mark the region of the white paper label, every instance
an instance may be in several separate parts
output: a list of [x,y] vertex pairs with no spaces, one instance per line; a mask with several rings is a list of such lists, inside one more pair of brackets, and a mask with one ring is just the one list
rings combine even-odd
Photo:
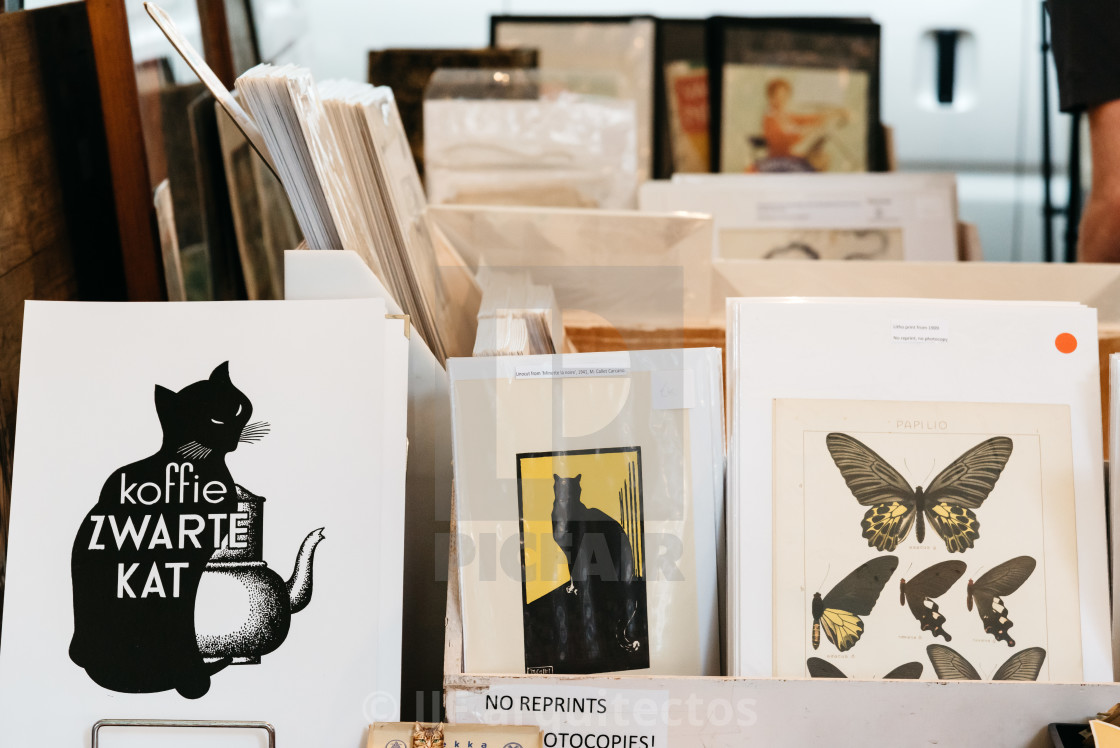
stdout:
[[681,371],[655,371],[651,373],[651,406],[653,410],[688,409],[695,407],[696,403],[694,377],[692,369]]
[[791,227],[804,228],[810,227],[823,228],[835,227],[896,225],[900,223],[902,218],[896,199],[890,196],[851,197],[836,195],[811,200],[792,198],[786,199],[772,197],[756,205],[756,220],[760,223],[787,228]]
[[488,724],[537,725],[544,731],[544,748],[667,748],[668,691],[652,689],[608,689],[582,686],[548,685],[503,686],[498,684],[480,692],[456,692],[454,721]]
[[891,323],[890,332],[891,343],[904,344],[949,344],[949,334],[947,325],[943,322],[927,321],[895,321]]
[[534,368],[516,369],[515,374],[515,379],[563,378],[578,377],[602,377],[623,376],[629,374],[629,368],[623,367],[599,366],[601,367],[576,367]]

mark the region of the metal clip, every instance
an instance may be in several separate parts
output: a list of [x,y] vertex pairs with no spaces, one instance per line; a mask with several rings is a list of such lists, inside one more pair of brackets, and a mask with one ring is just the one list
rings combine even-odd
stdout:
[[270,723],[258,721],[193,720],[157,720],[135,719],[103,719],[94,723],[92,730],[92,748],[99,748],[99,731],[106,727],[147,727],[170,728],[237,728],[258,729],[266,731],[268,738],[268,748],[275,748],[275,729]]

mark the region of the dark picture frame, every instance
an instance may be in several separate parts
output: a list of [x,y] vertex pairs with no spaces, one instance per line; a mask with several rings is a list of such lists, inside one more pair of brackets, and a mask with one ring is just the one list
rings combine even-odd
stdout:
[[855,71],[867,74],[866,107],[860,112],[866,125],[866,171],[881,171],[887,169],[880,116],[880,25],[867,18],[821,18],[799,17],[743,18],[716,16],[707,20],[707,53],[711,110],[709,127],[710,135],[711,170],[718,173],[723,170],[725,159],[723,138],[730,107],[724,96],[724,81],[728,65],[782,66],[813,71]]
[[672,113],[666,71],[668,65],[679,62],[707,65],[707,21],[702,18],[680,18],[676,19],[658,19],[654,63],[654,176],[658,179],[670,178],[676,169],[673,147]]

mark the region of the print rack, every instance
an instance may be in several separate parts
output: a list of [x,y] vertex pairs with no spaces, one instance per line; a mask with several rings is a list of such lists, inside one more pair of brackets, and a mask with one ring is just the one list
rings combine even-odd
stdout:
[[92,725],[91,748],[99,748],[101,730],[107,728],[156,728],[160,729],[173,728],[200,729],[239,729],[259,730],[267,733],[267,748],[275,748],[276,742],[275,729],[270,723],[258,721],[202,720],[163,720],[141,719],[102,719]]
[[[670,748],[752,748],[756,746],[829,744],[830,748],[861,748],[875,744],[902,746],[937,745],[968,747],[997,745],[1009,748],[1049,748],[1053,745],[1046,726],[1051,723],[1083,723],[1120,702],[1120,683],[1065,683],[954,681],[900,681],[611,675],[607,676],[473,674],[463,673],[463,643],[458,584],[448,584],[447,623],[444,658],[444,702],[448,722],[464,721],[502,723],[504,713],[499,709],[480,714],[467,705],[493,693],[496,700],[519,691],[547,689],[560,698],[577,686],[604,694],[624,689],[630,699],[640,691],[666,700],[667,708],[661,718]],[[452,541],[449,580],[457,579],[457,549]]]

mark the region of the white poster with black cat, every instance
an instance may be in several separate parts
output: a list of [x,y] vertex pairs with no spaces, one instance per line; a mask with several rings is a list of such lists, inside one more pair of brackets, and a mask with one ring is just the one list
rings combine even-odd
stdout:
[[[396,717],[399,685],[407,341],[380,301],[109,304],[27,302],[23,342],[6,595],[0,655],[0,745],[89,745],[92,723],[103,718],[268,721],[286,744],[358,746],[369,721]],[[183,735],[133,730],[114,735],[113,745],[174,745]]]
[[686,675],[718,674],[716,582],[716,508],[722,474],[722,434],[719,354],[713,349],[451,360],[451,368],[460,590],[463,608],[464,666],[467,672],[582,674],[613,672]]

